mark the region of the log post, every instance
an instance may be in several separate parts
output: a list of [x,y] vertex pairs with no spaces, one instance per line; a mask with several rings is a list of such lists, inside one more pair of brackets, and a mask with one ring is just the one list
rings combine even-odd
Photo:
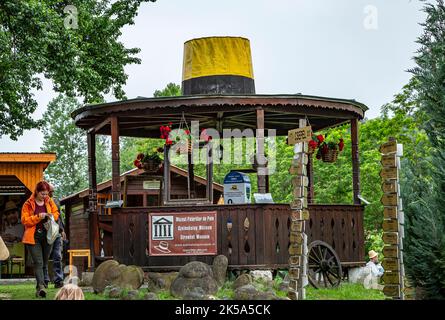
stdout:
[[96,137],[94,132],[92,132],[87,134],[88,163],[89,196],[88,214],[89,226],[89,242],[93,257],[92,261],[92,265],[93,271],[95,266],[95,261],[94,256],[100,254],[98,244],[99,244],[98,240],[99,235],[97,225],[97,189],[96,166],[96,143],[95,139]]
[[119,122],[117,116],[111,116],[111,140],[112,162],[112,200],[115,201],[121,200],[121,194],[120,171],[120,162],[119,139]]
[[264,144],[264,110],[260,108],[256,110],[257,116],[257,128],[256,133],[257,151],[256,155],[257,163],[257,175],[258,189],[258,193],[266,193],[267,188],[266,187],[266,170],[267,170],[266,166],[263,162],[265,156],[264,151],[265,151]]
[[351,120],[351,133],[352,155],[352,167],[353,189],[353,204],[362,204],[359,198],[360,190],[360,164],[359,155],[358,142],[359,138],[358,125],[358,119],[356,118]]

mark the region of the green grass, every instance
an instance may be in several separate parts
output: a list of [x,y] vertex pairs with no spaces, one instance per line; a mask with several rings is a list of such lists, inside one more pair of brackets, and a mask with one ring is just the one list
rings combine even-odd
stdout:
[[[355,284],[344,283],[340,287],[333,289],[315,289],[310,286],[306,287],[306,300],[384,300],[385,297],[381,291],[375,290],[368,290],[359,284]],[[37,300],[42,298],[35,297],[35,286],[32,282],[27,284],[11,285],[0,285],[0,300],[4,299],[21,300]],[[234,294],[232,288],[232,282],[228,280],[215,296],[219,299],[232,299]],[[89,292],[84,292],[85,300],[112,300],[101,294],[96,294]],[[158,293],[159,300],[171,300],[176,299],[167,291],[162,291]],[[58,289],[54,289],[51,284],[47,292],[47,300],[53,300]],[[278,297],[286,297],[288,293],[277,290],[280,281],[276,281],[275,290]],[[139,299],[142,299],[147,290],[142,288],[139,292]]]
[[307,287],[306,294],[306,299],[309,300],[384,300],[385,298],[384,294],[380,290],[366,289],[360,284],[342,283],[338,288],[328,289],[316,289],[310,286]]
[[[44,300],[35,296],[35,283],[25,283],[27,284],[11,285],[0,285],[0,299],[25,300]],[[106,300],[107,298],[101,295],[97,295],[93,293],[88,292],[84,292],[85,300]],[[56,294],[59,289],[54,289],[51,284],[50,287],[46,290],[47,294],[46,300],[53,300]]]

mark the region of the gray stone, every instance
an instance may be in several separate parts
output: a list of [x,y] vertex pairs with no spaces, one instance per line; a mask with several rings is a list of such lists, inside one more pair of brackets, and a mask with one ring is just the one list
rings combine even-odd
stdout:
[[211,267],[204,263],[199,261],[193,261],[189,263],[188,263],[180,269],[179,274],[181,277],[194,279],[195,278],[202,278],[208,276],[213,276],[213,272],[211,268]]
[[214,295],[218,290],[218,286],[216,282],[212,277],[208,276],[201,278],[186,278],[179,276],[173,281],[170,290],[171,294],[176,297],[183,297],[186,293],[191,291],[195,288],[201,288],[204,292],[204,294],[209,294]]
[[136,290],[129,290],[127,294],[122,297],[122,300],[137,300],[139,296],[139,292]]
[[94,273],[95,272],[82,272],[81,281],[79,282],[79,286],[84,287],[88,287],[92,286],[93,279]]
[[228,258],[223,255],[219,255],[214,259],[212,268],[213,270],[213,275],[219,287],[223,286],[226,279],[226,276],[228,264]]
[[157,300],[159,299],[156,293],[150,292],[146,293],[144,296],[144,300]]
[[177,277],[172,283],[170,289],[171,294],[176,297],[183,297],[191,292],[195,290],[202,290],[202,295],[212,295],[216,293],[218,289],[218,285],[216,281],[213,277],[213,272],[210,266],[209,266],[204,263],[196,261],[194,261],[187,264],[181,268]]
[[284,281],[280,283],[278,287],[278,290],[282,291],[287,292],[289,287],[289,282],[284,282]]
[[113,287],[109,290],[108,295],[108,297],[111,298],[120,298],[120,297],[122,293],[122,289],[117,287]]
[[203,289],[199,287],[195,288],[192,289],[192,290],[185,292],[182,298],[185,300],[203,300],[206,295]]
[[144,274],[141,268],[136,266],[130,266],[120,265],[120,273],[121,271],[120,277],[116,280],[115,284],[120,287],[124,289],[134,290],[135,289],[139,289],[143,283],[144,281]]
[[232,286],[234,290],[235,289],[236,289],[243,286],[251,284],[253,281],[252,277],[248,274],[241,274],[234,282]]
[[269,270],[254,270],[250,272],[250,276],[251,275],[253,280],[256,281],[256,280],[271,281],[273,280],[273,276],[271,271]]
[[178,272],[161,273],[149,272],[147,274],[147,287],[149,291],[157,292],[165,290],[165,291],[169,291],[172,283],[174,279],[178,276]]
[[236,300],[256,300],[256,298],[260,293],[252,284],[248,284],[239,287],[235,289],[234,294],[235,301]]
[[102,293],[106,286],[112,285],[117,286],[123,289],[131,290],[140,288],[143,283],[144,279],[144,274],[141,268],[136,266],[127,266],[120,264],[114,260],[108,260],[99,265],[99,266],[94,273],[92,281],[92,285],[95,293]]
[[105,287],[111,284],[118,279],[120,275],[119,268],[119,263],[114,260],[107,260],[99,265],[95,272],[93,276],[92,283],[95,293],[101,293],[104,291]]
[[265,291],[267,292],[259,291],[254,285],[250,284],[248,284],[237,288],[234,292],[234,296],[235,300],[276,300],[280,299],[277,297],[273,291]]

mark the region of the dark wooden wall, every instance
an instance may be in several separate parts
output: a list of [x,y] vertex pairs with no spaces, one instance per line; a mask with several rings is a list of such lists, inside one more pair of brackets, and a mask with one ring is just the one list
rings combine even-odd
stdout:
[[[218,244],[217,253],[225,255],[229,258],[229,267],[237,269],[288,268],[289,225],[290,206],[283,204],[272,205],[243,205],[192,207],[182,208],[175,207],[149,208],[127,208],[113,209],[112,217],[113,221],[113,257],[120,262],[126,264],[133,264],[143,266],[147,269],[155,269],[160,270],[175,269],[191,261],[197,260],[209,263],[213,261],[214,256],[195,256],[151,257],[147,256],[148,236],[148,213],[152,210],[157,212],[194,211],[204,211],[213,210],[217,211]],[[363,206],[310,205],[311,219],[307,225],[309,240],[322,240],[335,247],[343,264],[348,265],[362,264],[364,260]],[[226,226],[229,220],[233,224],[230,232]]]

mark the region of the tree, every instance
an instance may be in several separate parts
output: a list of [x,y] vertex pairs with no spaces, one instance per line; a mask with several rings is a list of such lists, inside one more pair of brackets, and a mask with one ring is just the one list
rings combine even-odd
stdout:
[[164,97],[181,96],[182,94],[180,85],[178,85],[174,83],[170,83],[162,90],[156,90],[153,95],[155,97]]
[[[435,4],[425,3],[424,10],[427,15],[426,22],[422,24],[424,30],[417,42],[421,45],[415,58],[416,66],[412,71],[419,83],[417,87],[419,98],[419,107],[426,119],[423,126],[433,147],[430,171],[432,180],[429,184],[421,183],[415,179],[411,179],[408,185],[418,196],[417,201],[411,201],[406,220],[406,229],[405,258],[407,274],[415,286],[424,288],[426,298],[439,299],[445,299],[445,155],[445,59],[445,6],[443,0],[436,0]],[[417,168],[413,166],[412,171],[416,172]],[[418,189],[424,189],[422,194]]]
[[[161,146],[164,142],[159,139],[149,139],[139,138],[125,137],[121,139],[120,158],[120,169],[122,173],[135,168],[133,163],[138,153],[145,153],[149,150],[151,150],[155,147]],[[169,83],[164,89],[160,90],[156,90],[153,95],[156,97],[160,97],[181,96],[181,86],[174,83]]]
[[0,137],[7,134],[15,141],[25,130],[37,127],[44,122],[30,118],[38,106],[33,96],[33,90],[42,90],[41,75],[53,81],[53,90],[72,96],[82,96],[85,102],[94,102],[111,91],[117,99],[124,99],[125,95],[122,86],[126,83],[127,76],[124,71],[124,67],[129,64],[140,64],[140,59],[135,56],[140,50],[136,48],[126,48],[118,39],[124,26],[133,24],[141,3],[156,0],[119,0],[115,1],[79,0],[63,1],[41,0],[18,1],[12,0],[1,0],[0,5]]
[[44,138],[43,145],[41,149],[42,152],[55,152],[57,157],[55,162],[49,165],[45,172],[46,179],[55,186],[55,198],[61,198],[68,195],[83,189],[87,187],[86,164],[86,138],[82,129],[76,127],[70,116],[71,112],[80,107],[80,105],[76,99],[60,95],[49,103],[46,111],[43,116],[44,125],[42,127]]

